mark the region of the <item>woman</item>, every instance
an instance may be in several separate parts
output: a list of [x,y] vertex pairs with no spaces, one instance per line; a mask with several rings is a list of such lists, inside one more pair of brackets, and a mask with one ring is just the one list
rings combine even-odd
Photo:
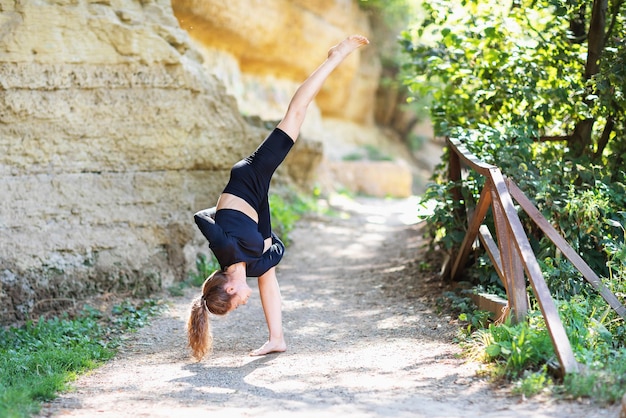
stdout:
[[249,354],[256,356],[285,351],[287,347],[283,333],[280,291],[275,270],[284,253],[284,245],[271,231],[268,194],[271,177],[276,169],[284,159],[298,137],[307,109],[332,71],[352,52],[359,47],[370,42],[365,37],[354,34],[329,50],[327,58],[299,87],[292,98],[283,119],[252,155],[233,165],[229,182],[220,196],[216,207],[196,213],[194,217],[196,223],[209,242],[210,247],[222,268],[210,275],[202,286],[202,294],[193,301],[187,327],[189,345],[195,358],[199,360],[211,350],[212,340],[209,323],[209,312],[218,315],[224,315],[239,306],[247,303],[251,290],[246,281],[246,277],[258,277],[258,285],[263,309],[269,332],[269,341]]

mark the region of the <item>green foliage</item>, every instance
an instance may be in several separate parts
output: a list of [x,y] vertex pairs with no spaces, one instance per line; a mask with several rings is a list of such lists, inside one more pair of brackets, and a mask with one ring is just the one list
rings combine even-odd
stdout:
[[220,268],[219,264],[213,254],[210,254],[208,257],[204,254],[198,254],[196,260],[195,267],[196,265],[196,272],[190,272],[188,276],[188,283],[191,285],[196,287],[201,286],[209,275]]
[[221,267],[212,252],[208,255],[200,253],[196,255],[195,270],[189,271],[186,280],[179,282],[168,288],[168,291],[171,296],[183,296],[184,294],[183,289],[188,286],[195,287],[200,287],[204,282],[212,273]]
[[456,216],[457,211],[463,202],[454,199],[451,190],[459,184],[452,182],[439,182],[430,184],[422,196],[422,204],[426,205],[430,202],[436,202],[432,209],[432,213],[427,219],[427,226],[426,230],[430,237],[429,245],[432,249],[439,247],[447,251],[458,247],[464,238],[466,229],[464,221]]
[[112,317],[109,319],[113,330],[120,332],[134,331],[137,329],[147,325],[150,318],[158,314],[162,310],[162,305],[157,301],[151,299],[147,299],[137,306],[129,301],[125,301],[112,307]]
[[[591,117],[600,120],[597,103],[609,102],[609,96],[589,96],[589,89],[610,89],[622,97],[617,85],[623,85],[624,69],[602,59],[606,71],[590,81],[585,79],[586,45],[572,39],[569,23],[577,17],[582,3],[551,1],[516,2],[512,8],[493,2],[464,1],[462,5],[440,0],[424,4],[426,16],[422,24],[411,27],[403,34],[402,43],[407,54],[405,78],[416,98],[430,97],[430,111],[437,135],[449,135],[458,139],[481,160],[499,166],[506,176],[514,180],[589,264],[592,269],[602,275],[610,274],[607,259],[623,241],[623,236],[617,237],[607,222],[620,219],[619,213],[626,204],[626,193],[623,166],[613,164],[621,159],[592,160],[587,156],[568,160],[568,147],[562,142],[538,143],[534,140],[541,136],[562,135],[572,132],[578,121]],[[452,200],[451,189],[457,185],[447,182],[443,164],[438,169],[423,199],[439,202],[427,224],[432,246],[449,250],[458,246],[464,237],[466,220],[454,218],[454,210],[461,204],[478,200],[483,183],[471,173],[464,183],[464,202]],[[557,289],[566,297],[589,290],[579,276],[566,266],[559,268],[563,258],[529,220],[522,217],[538,257],[546,260],[550,288]],[[623,42],[610,38],[607,53],[618,61],[623,58]],[[481,273],[473,274],[485,285],[493,284],[495,277]],[[615,26],[623,28],[623,18],[612,8]],[[483,260],[482,265],[488,269],[491,261]],[[619,149],[613,137],[613,149]]]
[[541,368],[546,362],[554,356],[554,350],[549,335],[546,330],[543,318],[538,315],[529,316],[528,321],[513,325],[507,323],[499,325],[490,325],[489,332],[494,341],[484,349],[488,358],[502,366],[501,370],[504,376],[515,378],[520,377],[524,371],[530,369],[535,370]]
[[[586,45],[572,40],[569,30],[571,20],[577,15],[581,3],[549,1],[517,2],[512,8],[499,6],[497,2],[464,1],[462,7],[455,3],[440,0],[424,4],[427,16],[421,24],[410,28],[403,34],[402,43],[407,54],[405,78],[416,98],[430,97],[430,112],[437,135],[449,135],[460,140],[480,159],[500,167],[507,176],[513,179],[536,204],[548,219],[554,219],[559,229],[594,270],[602,274],[608,273],[602,245],[610,245],[609,228],[604,221],[616,218],[616,213],[626,205],[624,171],[619,159],[592,160],[584,156],[577,160],[567,159],[568,148],[562,143],[534,143],[539,136],[562,135],[572,132],[578,121],[591,117],[602,120],[597,104],[611,102],[609,90],[621,98],[624,70],[609,60],[602,60],[604,71],[590,81],[585,80]],[[446,183],[442,165],[433,179],[436,183],[424,194],[424,199],[436,199],[439,203],[429,223],[429,232],[434,244],[449,249],[458,246],[464,234],[465,219],[454,219],[452,210],[461,203],[453,201],[449,192],[456,185]],[[607,55],[622,63],[624,42],[610,38]],[[471,176],[464,182],[467,198],[477,200],[482,184]],[[554,250],[548,251],[546,242],[532,242],[542,257],[555,257]],[[623,19],[612,9],[615,14],[615,26],[623,28]],[[614,150],[622,149],[612,135]],[[596,89],[598,94],[589,96],[589,89]],[[527,224],[532,233],[537,227]],[[601,137],[601,132],[595,131],[596,137]],[[530,237],[540,239],[540,233]]]
[[[584,298],[579,296],[572,300],[558,303],[558,309],[578,363],[586,365],[581,373],[567,376],[560,387],[552,390],[561,390],[572,396],[588,396],[602,402],[614,402],[626,391],[626,350],[623,346],[623,330],[621,340],[617,332],[612,333],[617,321],[611,310],[606,308],[599,298]],[[530,313],[526,321],[513,325],[509,322],[497,325],[492,323],[485,329],[481,328],[465,335],[462,345],[467,356],[487,363],[490,375],[496,379],[506,378],[514,382],[513,392],[530,396],[559,385],[548,376],[548,365],[556,361],[554,350],[545,321],[538,310],[534,309]]]
[[76,319],[65,316],[28,322],[19,328],[0,329],[0,417],[28,417],[38,411],[40,402],[54,399],[57,393],[67,389],[68,383],[75,379],[78,374],[94,368],[112,357],[119,342],[117,335],[124,331],[131,331],[146,324],[147,319],[159,311],[160,305],[155,301],[147,300],[136,306],[127,301],[114,307],[111,318],[105,318],[102,313],[88,306]]
[[580,45],[569,43],[566,35],[569,22],[566,16],[553,16],[546,2],[524,2],[518,7],[510,8],[497,2],[466,1],[463,8],[454,2],[440,0],[423,4],[428,16],[421,26],[409,29],[403,36],[403,44],[411,59],[407,67],[408,81],[416,96],[429,96],[432,100],[431,114],[437,135],[447,135],[453,127],[476,128],[482,124],[494,127],[512,125],[542,128],[546,131],[563,129],[564,122],[571,124],[570,115],[578,113],[577,102],[571,99],[584,90],[584,85]]
[[559,314],[566,328],[572,348],[581,361],[592,360],[594,357],[605,353],[613,347],[613,338],[604,323],[607,319],[603,312],[607,312],[605,306],[601,314],[597,311],[602,305],[599,298],[594,298],[578,296],[569,301],[559,303]]
[[626,350],[622,349],[613,353],[611,357],[606,358],[605,361],[595,364],[579,373],[572,374],[565,376],[563,384],[565,391],[570,395],[574,397],[589,397],[605,403],[619,402],[621,398],[626,392]]
[[[482,161],[498,166],[506,176],[516,182],[525,194],[622,301],[626,295],[626,252],[625,239],[626,175],[624,170],[626,155],[626,80],[625,1],[609,2],[605,27],[589,29],[592,4],[581,0],[521,0],[503,4],[493,1],[466,0],[459,2],[436,0],[424,3],[425,19],[404,31],[401,42],[406,54],[404,77],[417,102],[427,101],[436,135],[455,137]],[[559,298],[557,303],[577,360],[586,365],[586,372],[567,379],[563,389],[576,396],[613,399],[625,390],[622,365],[609,359],[619,358],[624,364],[625,322],[603,301],[544,234],[523,212],[520,218],[553,295]],[[533,394],[550,384],[545,367],[555,359],[549,335],[538,311],[532,311],[526,323],[506,324],[473,331],[464,343],[469,355],[491,362],[494,376],[516,380],[518,393]],[[461,244],[468,220],[455,218],[455,210],[465,204],[469,207],[478,200],[484,182],[471,171],[463,181],[462,201],[455,200],[451,191],[459,185],[448,182],[445,164],[438,167],[423,200],[437,202],[427,227],[432,247],[451,252]],[[466,276],[486,288],[501,285],[487,256],[478,253]],[[491,213],[485,223],[494,231]],[[558,141],[536,141],[550,136]],[[592,46],[595,39],[600,39],[598,50]]]
[[[607,16],[607,26],[591,32],[591,36],[605,37],[598,72],[588,74],[586,33],[572,33],[572,23],[581,19],[587,24],[592,17],[589,2],[552,0],[520,0],[511,5],[495,1],[468,0],[461,3],[438,0],[423,3],[426,17],[423,21],[408,28],[402,36],[402,45],[408,56],[404,71],[406,80],[417,100],[428,97],[436,134],[448,136],[453,128],[474,129],[484,124],[498,129],[508,126],[526,126],[536,131],[538,136],[570,135],[579,122],[588,119],[597,121],[592,125],[597,151],[603,152],[602,141],[610,142],[608,149],[621,155],[625,150],[624,130],[626,107],[624,96],[624,58],[626,51],[623,35],[625,2],[615,1]],[[618,169],[623,160],[621,156],[607,162]],[[591,144],[584,144],[588,153],[592,154]]]
[[272,220],[272,227],[275,232],[281,239],[286,246],[290,244],[290,238],[289,233],[292,231],[300,217],[306,213],[317,210],[317,197],[320,191],[314,191],[313,196],[307,197],[292,191],[290,191],[280,194],[272,195],[270,199],[270,212]]
[[491,319],[491,313],[487,311],[483,311],[478,309],[472,299],[467,295],[467,291],[461,291],[460,294],[456,292],[444,292],[441,298],[438,298],[437,305],[440,311],[452,312],[457,314],[459,321],[465,324],[465,328],[461,331],[464,337],[470,335],[473,331],[484,328],[488,324]]
[[527,397],[531,397],[540,393],[548,390],[552,387],[554,383],[548,372],[548,368],[544,366],[538,371],[530,371],[528,370],[524,371],[522,378],[515,384],[512,390],[512,393],[526,396]]
[[209,276],[215,271],[220,269],[220,265],[212,252],[208,256],[200,253],[196,255],[196,266],[195,270],[192,270],[187,273],[187,279],[181,282],[176,283],[167,289],[171,296],[183,296],[183,289],[188,286],[195,287],[200,287]]
[[618,210],[617,214],[621,221],[613,219],[605,219],[610,228],[603,243],[607,258],[607,266],[609,279],[608,285],[614,293],[618,293],[621,297],[626,296],[624,292],[626,288],[626,243],[625,238],[626,212]]

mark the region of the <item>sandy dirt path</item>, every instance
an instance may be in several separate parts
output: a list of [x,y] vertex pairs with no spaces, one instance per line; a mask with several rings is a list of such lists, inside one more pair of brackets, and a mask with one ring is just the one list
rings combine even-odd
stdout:
[[249,283],[255,290],[248,304],[227,316],[213,319],[214,351],[212,356],[199,363],[192,361],[186,348],[184,325],[190,300],[200,290],[188,289],[185,297],[169,298],[169,309],[149,326],[132,335],[114,360],[75,382],[73,390],[43,408],[42,417],[313,417],[447,417],[482,417],[575,418],[618,417],[617,407],[607,409],[595,407],[583,401],[555,401],[543,396],[526,400],[510,394],[507,388],[495,388],[475,374],[480,365],[458,358],[460,349],[453,341],[457,327],[451,317],[437,315],[433,308],[433,284],[419,274],[419,264],[425,260],[420,224],[406,224],[407,212],[411,219],[417,205],[414,200],[387,201],[372,199],[339,202],[344,216],[305,218],[291,234],[293,242],[279,267],[278,274],[284,301],[284,324],[289,346],[287,353],[250,358],[246,353],[265,342],[266,329],[254,278]]

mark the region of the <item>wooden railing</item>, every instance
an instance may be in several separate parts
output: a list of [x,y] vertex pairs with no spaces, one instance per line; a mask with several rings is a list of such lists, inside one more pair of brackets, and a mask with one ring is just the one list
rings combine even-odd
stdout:
[[[563,373],[571,373],[579,370],[579,365],[576,361],[569,341],[555,305],[512,199],[518,204],[591,285],[622,318],[626,319],[626,309],[593,271],[523,193],[513,181],[505,178],[498,167],[483,162],[470,152],[457,140],[447,138],[449,149],[449,179],[457,184],[451,192],[458,203],[456,215],[461,219],[467,219],[467,231],[461,246],[452,255],[448,263],[444,267],[444,279],[449,280],[458,280],[467,261],[477,237],[488,254],[506,290],[508,302],[508,309],[505,313],[515,322],[523,321],[527,315],[529,307],[526,282],[527,277],[544,318]],[[467,201],[462,195],[462,173],[470,169],[486,178],[478,202]],[[490,207],[492,210],[495,227],[495,239],[484,221]]]

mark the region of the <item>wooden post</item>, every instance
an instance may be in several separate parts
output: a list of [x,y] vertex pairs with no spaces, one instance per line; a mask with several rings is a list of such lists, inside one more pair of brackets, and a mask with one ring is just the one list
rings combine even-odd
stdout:
[[541,270],[533,252],[501,173],[498,169],[491,171],[497,197],[494,197],[494,208],[497,200],[502,207],[503,221],[508,225],[511,239],[517,253],[520,257],[544,318],[557,355],[564,373],[571,373],[579,371],[579,366],[575,359],[569,340],[559,316],[558,311],[543,277]]
[[473,216],[469,223],[468,229],[457,255],[453,261],[451,273],[451,279],[456,281],[462,271],[463,263],[465,263],[468,257],[472,247],[472,245],[476,238],[480,227],[486,215],[491,203],[491,197],[489,183],[487,183],[483,188],[476,208],[473,212]]
[[[500,254],[500,259],[503,273],[506,279],[506,287],[508,299],[512,309],[514,322],[520,322],[524,320],[527,315],[529,307],[523,266],[521,262],[519,253],[515,247],[514,238],[508,222],[508,217],[502,200],[505,200],[508,194],[504,197],[500,195],[496,184],[494,184],[492,191],[492,205],[496,230],[497,241]],[[492,170],[492,180],[495,176],[494,182],[496,183],[501,179],[501,175],[498,169]]]
[[[463,200],[460,183],[461,181],[461,169],[460,158],[455,148],[451,146],[449,152],[448,181],[455,183],[451,189],[451,193],[454,200],[458,205],[454,209],[454,218],[460,220],[466,218],[465,204]],[[444,281],[450,281],[452,278],[452,263],[458,258],[457,255],[458,249],[453,248],[445,265],[442,274]],[[449,138],[447,138],[448,144],[451,144]]]

